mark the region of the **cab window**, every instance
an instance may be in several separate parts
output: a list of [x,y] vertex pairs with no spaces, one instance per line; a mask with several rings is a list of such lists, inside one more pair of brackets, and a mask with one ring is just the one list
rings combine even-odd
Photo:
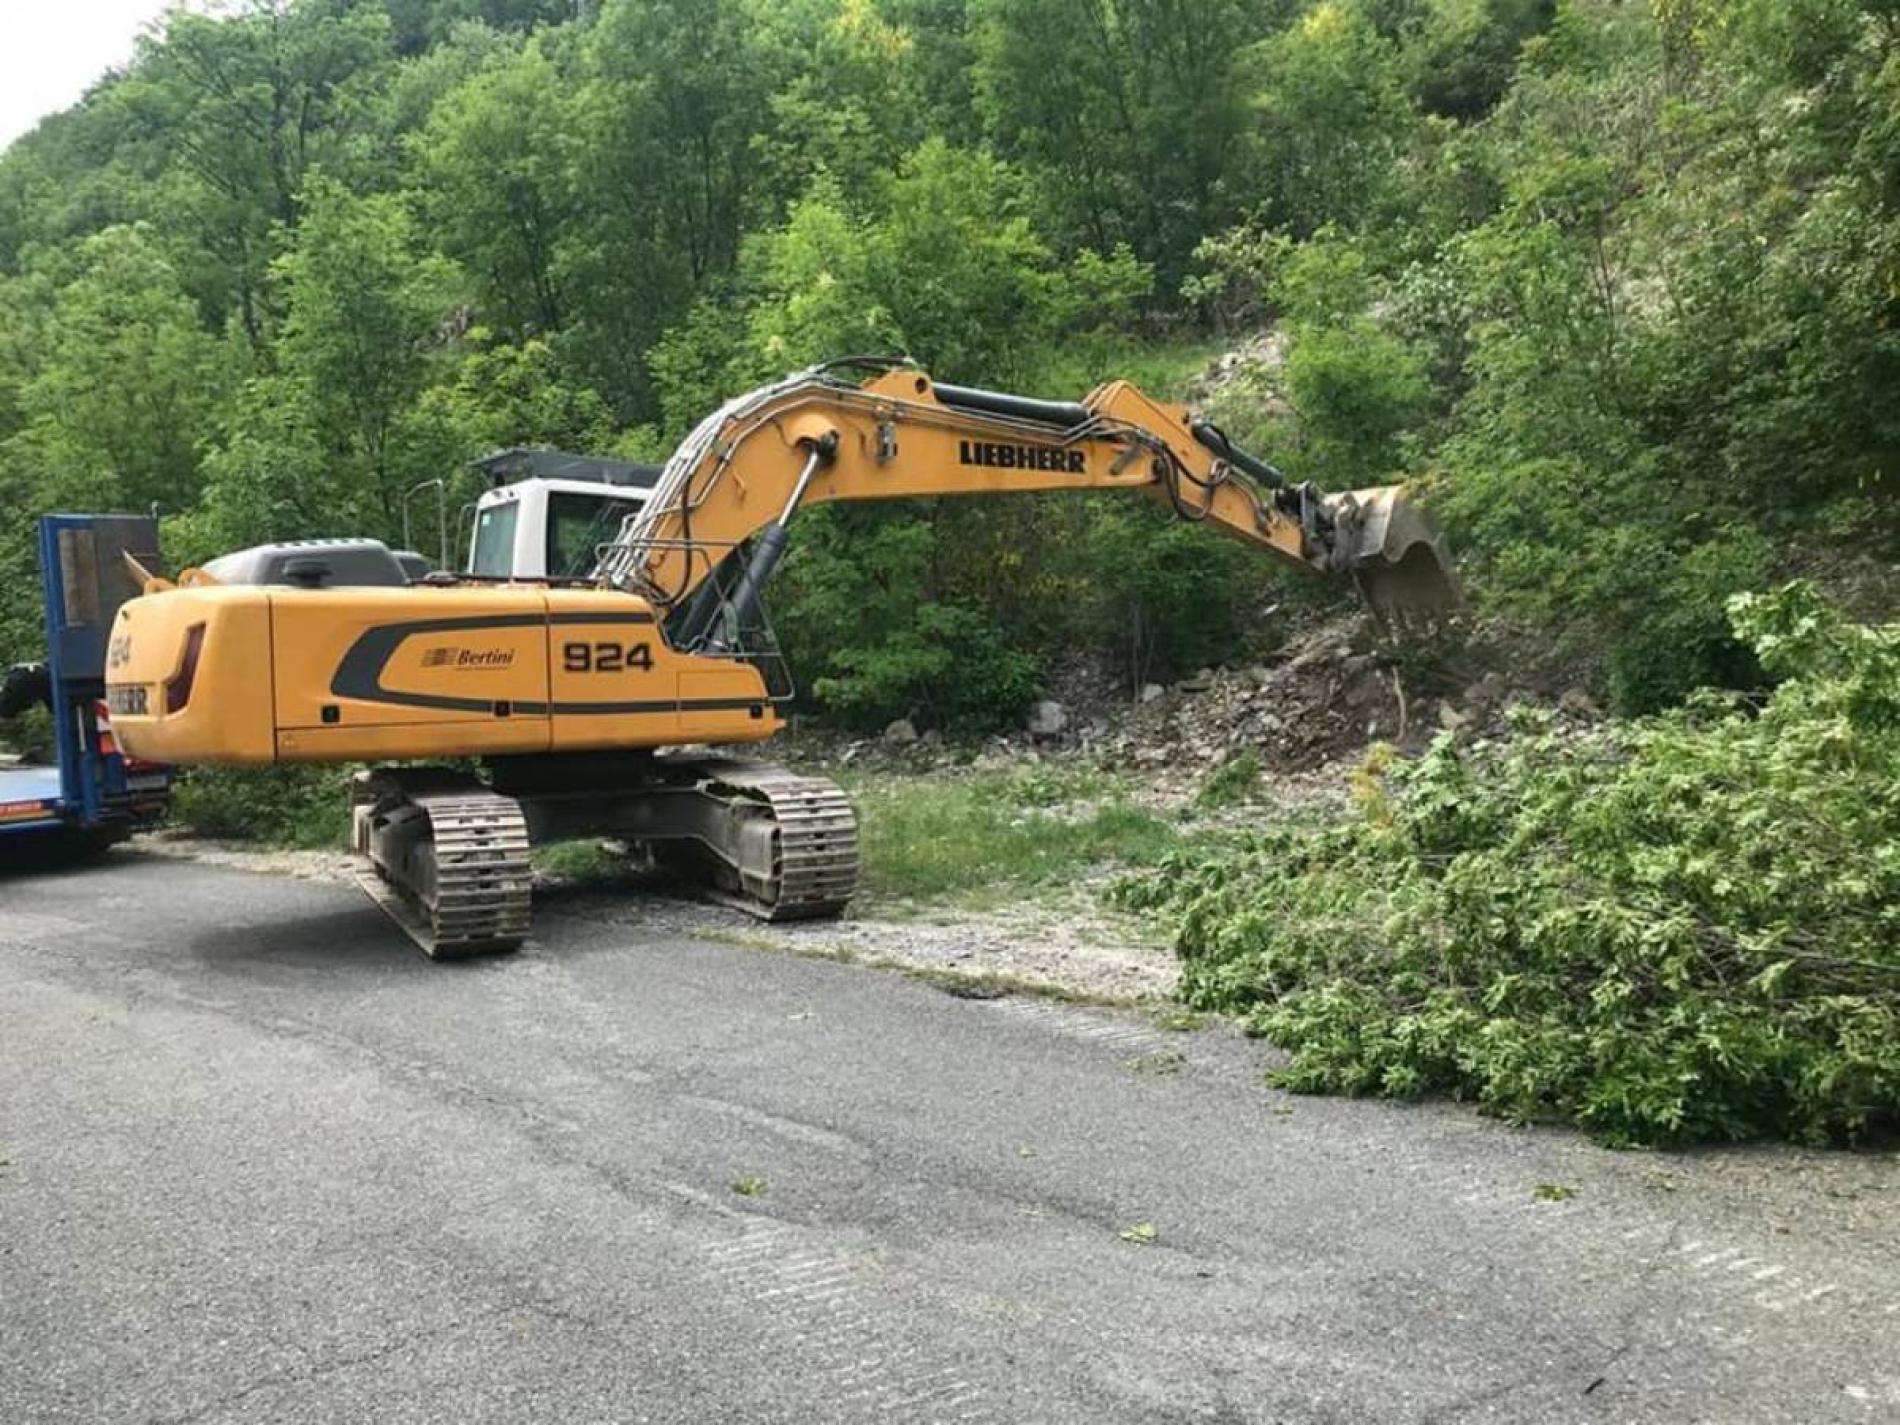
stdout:
[[555,492],[550,499],[547,536],[547,574],[554,578],[579,578],[589,576],[595,569],[599,547],[615,538],[625,517],[640,508],[636,501],[575,492]]
[[470,567],[470,572],[478,576],[509,577],[514,573],[514,550],[519,507],[518,503],[511,501],[480,509],[477,513]]

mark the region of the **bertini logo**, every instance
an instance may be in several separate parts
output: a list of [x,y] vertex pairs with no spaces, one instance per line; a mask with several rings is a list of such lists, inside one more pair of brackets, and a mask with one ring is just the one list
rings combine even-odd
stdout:
[[424,651],[421,662],[423,669],[455,668],[460,669],[498,669],[510,667],[515,659],[515,650],[506,648],[474,649],[452,645],[433,646]]

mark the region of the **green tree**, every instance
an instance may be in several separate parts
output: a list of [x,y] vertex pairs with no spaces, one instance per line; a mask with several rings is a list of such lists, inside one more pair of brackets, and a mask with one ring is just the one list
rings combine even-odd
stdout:
[[262,304],[266,273],[273,254],[272,226],[295,228],[302,216],[307,175],[320,166],[334,174],[376,171],[383,93],[394,67],[388,17],[380,9],[339,0],[247,0],[236,13],[220,19],[176,9],[168,15],[162,37],[141,39],[139,62],[111,98],[125,110],[129,129],[156,135],[156,161],[162,165],[162,209],[167,227],[195,242],[205,256],[191,274],[209,301],[234,306],[253,344],[263,344],[269,314]]
[[[782,227],[751,239],[738,277],[746,318],[735,323],[723,303],[711,303],[661,345],[654,362],[663,375],[693,383],[666,393],[668,412],[705,411],[724,392],[845,352],[907,353],[947,378],[1021,384],[1047,360],[1041,348],[1132,319],[1135,305],[1150,289],[1152,273],[1123,248],[1105,257],[1086,251],[1064,265],[1035,225],[1035,203],[1020,173],[994,157],[929,140],[878,185],[870,216],[857,217],[834,180],[821,175]],[[708,364],[693,357],[722,338],[734,347],[728,362]]]
[[281,374],[294,390],[293,406],[304,414],[319,446],[337,462],[331,481],[358,489],[385,531],[395,526],[401,494],[411,481],[439,473],[440,453],[407,421],[414,403],[427,385],[451,331],[459,276],[447,258],[419,251],[414,220],[404,200],[391,194],[357,198],[326,178],[314,178],[301,199],[305,210],[296,246],[273,267],[285,290],[286,314],[278,350]]
[[216,337],[205,332],[174,271],[143,226],[108,228],[80,244],[74,274],[54,296],[35,370],[17,390],[19,432],[12,438],[18,454],[38,468],[43,499],[99,508],[189,507],[197,497],[199,451],[219,411],[224,381],[231,368]]
[[802,193],[820,172],[833,176],[845,191],[856,192],[873,184],[930,134],[939,115],[927,110],[917,34],[874,0],[792,0],[759,8],[756,12],[762,46],[787,60],[772,90],[770,129],[759,138],[764,183],[775,199],[790,200]]
[[579,151],[574,182],[586,198],[583,221],[560,254],[565,284],[590,296],[563,343],[624,418],[637,418],[652,409],[645,353],[701,292],[732,272],[744,233],[761,203],[759,140],[770,124],[768,77],[777,67],[739,0],[608,0],[587,36],[573,123],[591,139]]
[[0,663],[40,655],[42,640],[34,516],[55,509],[141,510],[155,504],[174,511],[189,506],[198,495],[200,450],[220,412],[230,364],[218,339],[203,330],[174,270],[143,227],[118,226],[95,233],[69,252],[31,251],[29,271],[0,283],[0,499],[15,515],[0,532],[0,579],[11,593],[0,602]]
[[532,341],[520,346],[501,344],[467,352],[455,367],[451,377],[422,395],[420,408],[439,404],[455,413],[449,418],[464,434],[461,442],[472,454],[511,444],[543,445],[582,452],[601,450],[614,441],[615,429],[607,403],[598,393],[576,382],[562,366],[555,350],[545,341]]
[[500,32],[527,32],[580,19],[588,11],[586,0],[380,0],[389,15],[396,49],[404,56],[425,55],[440,47],[458,28],[472,24]]
[[1361,226],[1378,214],[1414,122],[1400,83],[1395,46],[1344,0],[1320,0],[1294,25],[1248,52],[1246,71],[1259,77],[1252,93],[1253,126],[1248,137],[1249,186],[1269,196],[1277,224],[1302,237],[1328,225]]
[[224,430],[205,457],[205,497],[198,508],[165,523],[160,532],[169,560],[180,567],[199,564],[222,553],[273,540],[395,533],[393,524],[364,487],[357,471],[341,465],[319,436],[309,388],[296,377],[273,375],[251,379],[242,386]]
[[1246,123],[1246,48],[1265,30],[1265,4],[1231,0],[971,0],[970,23],[975,51],[973,81],[987,133],[1003,154],[1030,168],[1044,197],[1045,229],[1059,245],[1107,251],[1124,244],[1157,268],[1168,291],[1176,285],[1199,238],[1237,216],[1237,196],[1228,185]]
[[559,73],[536,45],[503,56],[439,100],[417,145],[428,219],[439,244],[481,282],[481,308],[487,321],[515,335],[560,331],[566,306],[556,255],[575,208],[570,192],[571,118]]
[[1436,0],[1411,34],[1407,64],[1410,90],[1425,111],[1464,121],[1481,119],[1507,93],[1523,43],[1550,27],[1558,12],[1558,0]]

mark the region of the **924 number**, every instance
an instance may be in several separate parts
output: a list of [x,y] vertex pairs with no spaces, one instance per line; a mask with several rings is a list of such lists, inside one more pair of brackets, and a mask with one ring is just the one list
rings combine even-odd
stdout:
[[613,673],[634,670],[651,670],[653,663],[650,645],[644,642],[625,645],[610,641],[594,642],[576,641],[563,644],[562,653],[564,670],[571,673]]

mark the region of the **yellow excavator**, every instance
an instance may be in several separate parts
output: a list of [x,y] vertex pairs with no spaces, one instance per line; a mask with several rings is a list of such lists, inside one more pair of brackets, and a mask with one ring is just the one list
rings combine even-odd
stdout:
[[1355,581],[1374,610],[1387,615],[1447,608],[1457,599],[1442,541],[1396,486],[1324,496],[1236,447],[1218,428],[1117,381],[1072,404],[942,384],[909,363],[854,357],[809,369],[733,400],[704,420],[672,455],[640,508],[602,536],[592,575],[578,579],[416,573],[375,541],[312,541],[239,552],[167,580],[152,575],[118,614],[108,651],[107,698],[119,740],[130,754],[165,765],[388,762],[354,778],[354,843],[371,870],[364,884],[436,959],[516,948],[528,932],[531,845],[585,837],[620,838],[719,897],[770,920],[837,914],[854,894],[858,861],[856,816],[842,791],[827,780],[698,748],[758,742],[778,732],[793,687],[763,619],[761,598],[800,507],[830,501],[1101,489],[1136,490],[1293,565]]

